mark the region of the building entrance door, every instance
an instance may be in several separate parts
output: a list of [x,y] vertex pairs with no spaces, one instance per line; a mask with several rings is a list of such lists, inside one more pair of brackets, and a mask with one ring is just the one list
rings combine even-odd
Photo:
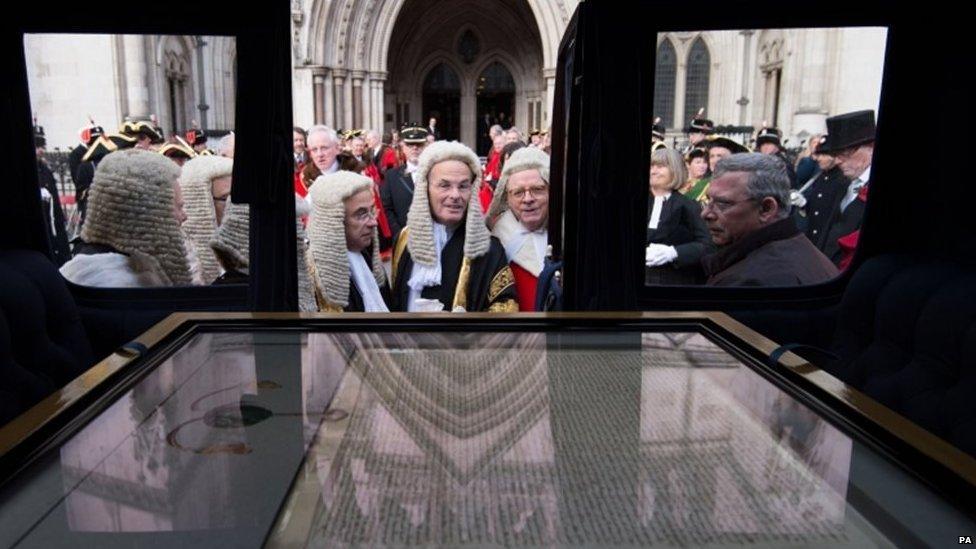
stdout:
[[491,125],[500,124],[505,130],[515,124],[514,118],[516,90],[514,80],[509,70],[502,63],[496,62],[488,66],[478,78],[476,89],[477,103],[476,108],[478,124],[477,145],[477,153],[487,155],[491,147],[488,131]]
[[461,92],[460,81],[455,71],[445,64],[441,63],[434,67],[428,74],[424,81],[422,100],[422,118],[416,121],[426,127],[431,117],[437,119],[436,129],[439,133],[438,138],[444,140],[460,140],[460,102]]

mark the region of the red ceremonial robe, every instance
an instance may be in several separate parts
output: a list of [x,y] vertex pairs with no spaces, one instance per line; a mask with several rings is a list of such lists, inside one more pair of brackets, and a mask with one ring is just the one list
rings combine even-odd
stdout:
[[492,231],[492,235],[500,241],[510,262],[510,267],[514,275],[516,292],[520,312],[534,312],[538,277],[544,267],[544,260],[546,237],[545,229],[534,232],[525,229],[510,210],[506,210],[498,219]]

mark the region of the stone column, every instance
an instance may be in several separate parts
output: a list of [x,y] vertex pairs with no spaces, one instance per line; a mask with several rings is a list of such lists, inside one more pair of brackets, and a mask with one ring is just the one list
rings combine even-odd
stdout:
[[127,112],[122,112],[123,116],[147,118],[150,113],[148,81],[148,67],[146,62],[145,35],[123,35],[124,62],[126,83]]
[[324,123],[326,106],[325,101],[325,75],[313,69],[313,94],[314,124],[320,124]]
[[328,68],[324,68],[323,83],[323,110],[324,114],[323,123],[328,126],[334,128],[335,120],[335,109],[334,86],[332,71]]
[[365,77],[365,72],[361,71],[354,71],[351,73],[352,83],[352,128],[362,128],[364,125],[364,112],[365,108],[363,90],[363,81]]
[[748,96],[749,92],[749,81],[755,73],[751,60],[752,40],[755,31],[751,30],[744,30],[739,33],[743,36],[744,41],[743,46],[743,60],[742,65],[743,69],[741,87],[741,95],[737,102],[740,107],[739,118],[739,125],[748,125],[748,107],[750,100]]
[[674,127],[683,130],[691,120],[684,120],[687,70],[687,51],[686,49],[679,54],[679,60],[676,70],[674,113]]
[[348,114],[347,99],[349,99],[345,91],[345,83],[347,72],[345,69],[333,69],[333,79],[335,91],[334,124],[333,128],[338,130],[340,126],[344,129],[348,129],[349,124],[346,121],[346,115]]
[[547,68],[543,70],[543,75],[545,82],[545,93],[544,102],[541,115],[542,119],[541,125],[541,129],[546,129],[550,127],[552,114],[555,109],[554,101],[556,74],[556,68]]
[[475,92],[475,84],[472,83],[462,86],[460,101],[460,140],[474,150],[477,145],[477,100]]
[[374,85],[373,96],[373,102],[375,114],[374,116],[373,129],[381,133],[385,130],[385,108],[384,87],[386,76],[386,72],[372,72],[371,77]]
[[825,122],[826,118],[827,90],[828,43],[829,29],[805,29],[797,32],[802,38],[801,61],[801,68],[802,79],[799,88],[799,104],[792,121],[792,133],[796,135],[804,131],[810,134],[821,133],[826,130]]

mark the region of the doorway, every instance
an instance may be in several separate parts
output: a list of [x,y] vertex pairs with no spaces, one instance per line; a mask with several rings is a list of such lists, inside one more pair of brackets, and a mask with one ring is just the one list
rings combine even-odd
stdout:
[[422,99],[422,119],[415,121],[426,128],[430,118],[435,118],[437,122],[438,139],[445,140],[460,140],[460,100],[461,90],[459,78],[455,71],[445,64],[441,62],[429,72],[424,81]]
[[502,64],[496,61],[487,67],[480,75],[476,83],[476,95],[477,99],[476,110],[478,123],[477,130],[477,153],[487,156],[492,145],[488,133],[489,128],[495,124],[500,124],[505,130],[515,124],[514,116],[515,108],[515,83],[510,71]]

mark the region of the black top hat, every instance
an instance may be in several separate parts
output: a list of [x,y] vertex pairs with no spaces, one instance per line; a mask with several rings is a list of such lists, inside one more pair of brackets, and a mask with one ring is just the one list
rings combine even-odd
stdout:
[[711,136],[707,136],[703,142],[709,149],[713,147],[722,147],[728,149],[733,154],[751,152],[749,148],[729,138],[722,136],[713,135]]
[[400,132],[401,141],[405,143],[426,143],[429,132],[418,124],[411,124],[402,128]]
[[827,140],[819,145],[817,150],[821,153],[831,154],[859,145],[875,141],[876,130],[874,110],[862,110],[835,116],[826,119],[827,131]]
[[661,122],[661,118],[657,116],[654,120],[652,127],[652,136],[664,141],[666,132],[666,128]]
[[757,147],[765,143],[774,143],[777,147],[782,148],[782,144],[781,140],[782,136],[782,131],[776,127],[768,126],[764,123],[763,127],[758,131],[756,138],[756,145]]
[[703,158],[707,160],[708,156],[708,152],[706,148],[696,146],[689,151],[686,155],[686,161],[689,162],[695,158]]
[[133,121],[125,121],[119,130],[119,134],[128,137],[136,139],[141,135],[149,138],[154,143],[158,143],[164,140],[161,130],[150,121],[146,120],[137,120]]

